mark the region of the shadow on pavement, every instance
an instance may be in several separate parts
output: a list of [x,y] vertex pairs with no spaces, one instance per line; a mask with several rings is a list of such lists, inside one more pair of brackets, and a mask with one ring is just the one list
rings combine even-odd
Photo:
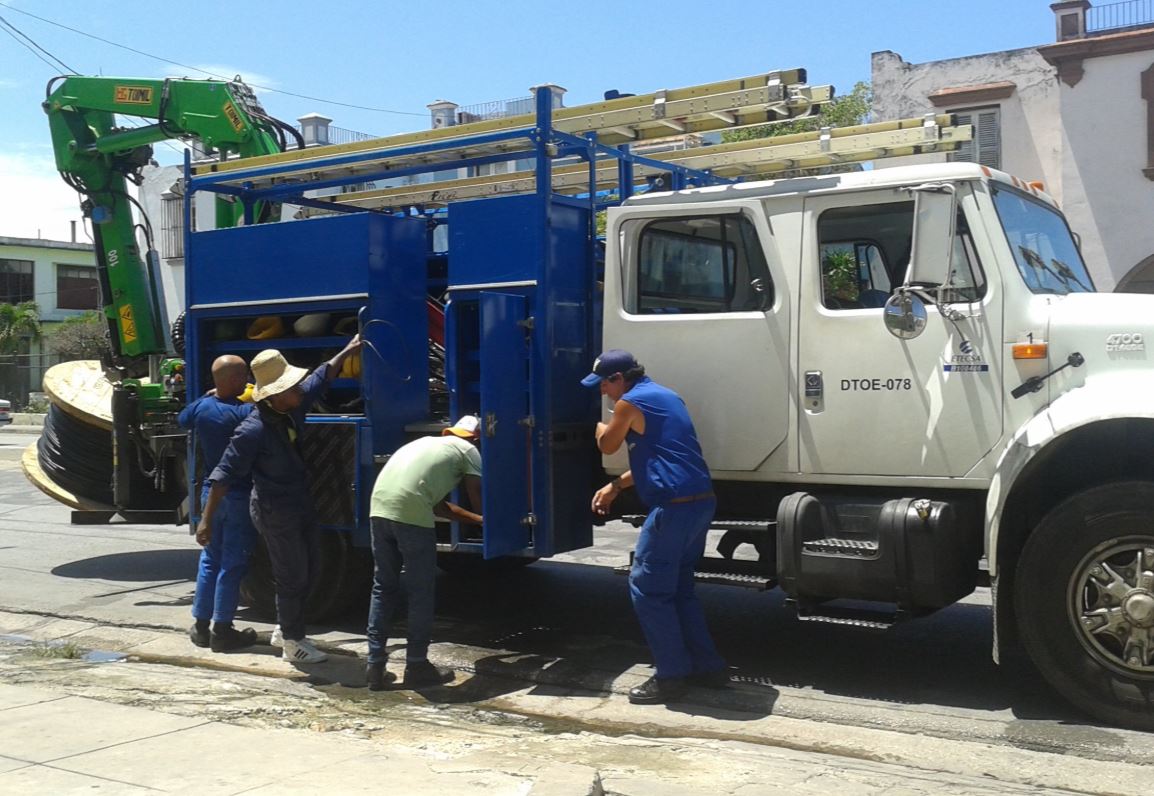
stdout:
[[100,579],[114,581],[135,582],[195,580],[200,550],[189,548],[128,552],[95,557],[62,564],[52,569],[50,574],[61,577],[80,579]]

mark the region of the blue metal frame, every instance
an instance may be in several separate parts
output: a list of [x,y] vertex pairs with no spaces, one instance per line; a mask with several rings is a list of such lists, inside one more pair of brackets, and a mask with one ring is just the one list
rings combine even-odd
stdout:
[[[503,408],[506,432],[517,436],[498,445],[506,459],[524,447],[525,463],[496,461],[494,480],[525,471],[528,483],[498,491],[532,508],[537,526],[485,527],[485,544],[463,540],[459,527],[450,536],[455,549],[477,553],[545,556],[588,545],[593,540],[588,505],[597,458],[591,432],[597,416],[597,396],[577,385],[600,345],[596,212],[633,195],[635,168],[642,166],[671,174],[674,189],[734,182],[705,172],[633,154],[628,146],[602,145],[593,132],[580,137],[553,129],[552,92],[535,90],[536,125],[529,127],[393,148],[388,156],[447,156],[445,161],[387,169],[367,165],[383,156],[381,151],[347,153],[227,172],[193,175],[188,153],[185,158],[185,297],[196,297],[198,271],[220,282],[229,268],[198,268],[198,252],[222,252],[220,258],[231,256],[225,243],[242,242],[241,263],[250,251],[262,277],[237,279],[244,306],[200,307],[190,312],[186,330],[189,394],[202,392],[203,357],[225,351],[250,352],[272,345],[287,349],[332,347],[344,341],[334,338],[216,343],[203,340],[202,320],[259,314],[288,314],[338,309],[346,313],[362,303],[378,346],[412,345],[427,335],[427,321],[405,285],[418,275],[425,289],[452,291],[446,314],[446,372],[452,413],[485,411],[484,402],[506,400],[481,385],[519,372],[502,366],[498,352],[480,350],[488,335],[481,330],[498,303],[482,300],[495,291],[525,306],[522,332],[529,341],[524,373],[528,414],[524,423],[509,423],[511,403]],[[388,178],[445,171],[531,157],[535,165],[535,189],[529,194],[481,200],[489,209],[474,213],[463,202],[419,220],[469,230],[467,254],[449,252],[447,281],[411,273],[395,263],[384,266],[385,281],[368,281],[368,301],[346,296],[325,296],[324,263],[316,263],[309,273],[290,255],[282,268],[271,264],[260,243],[275,239],[268,225],[226,232],[211,245],[191,229],[193,201],[199,192],[233,196],[243,203],[249,225],[260,201],[285,201],[351,215],[370,214],[384,219],[377,224],[405,223],[410,214],[351,208],[304,196],[304,192]],[[358,422],[356,501],[362,513],[375,470],[374,455],[390,454],[404,440],[406,418],[413,414],[412,389],[396,381],[385,383],[379,372],[362,382],[366,416]],[[568,157],[582,158],[588,165],[588,192],[577,197],[553,194],[553,162]],[[280,299],[263,313],[258,295],[262,278],[282,283],[269,289],[268,299],[284,293],[284,281],[310,278],[318,282],[311,298]],[[606,202],[596,191],[597,167],[608,159],[617,162],[620,197]],[[395,256],[392,247],[411,244],[375,232],[363,241],[377,262]],[[525,143],[501,153],[469,157],[453,151],[518,140]],[[309,179],[308,172],[362,166],[358,174]],[[427,263],[445,255],[432,252],[432,230],[420,230]],[[286,239],[298,238],[316,220],[293,222]],[[502,315],[504,330],[490,339],[516,340],[507,324],[517,322]],[[360,513],[357,540],[367,542],[367,514]],[[416,368],[425,353],[406,350],[404,359]],[[320,224],[315,229],[343,229],[342,224]],[[258,188],[254,180],[284,179]],[[404,393],[403,412],[391,406]],[[330,287],[343,283],[334,272]]]

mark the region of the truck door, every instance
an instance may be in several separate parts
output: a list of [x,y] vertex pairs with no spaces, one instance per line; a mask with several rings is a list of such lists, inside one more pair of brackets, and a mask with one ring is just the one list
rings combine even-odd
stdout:
[[606,270],[604,348],[619,347],[631,350],[653,379],[677,391],[685,399],[712,471],[754,471],[776,451],[789,455],[785,442],[789,425],[788,384],[790,298],[768,222],[761,204],[750,199],[694,206],[644,206],[620,210],[615,218]]
[[528,436],[532,430],[525,424],[529,413],[529,337],[526,332],[527,302],[526,296],[487,291],[480,294],[481,451],[484,464],[482,491],[484,525],[483,552],[486,559],[519,552],[531,545],[531,449]]
[[[983,271],[979,253],[984,245],[972,188],[961,184],[951,265],[955,288],[947,298],[956,320],[943,318],[937,306],[930,306],[924,332],[912,340],[898,340],[885,329],[881,308],[895,286],[902,284],[909,260],[915,205],[911,193],[898,189],[806,198],[804,206],[801,275],[799,282],[799,438],[801,470],[807,473],[957,477],[966,475],[989,452],[1002,434],[1002,391],[1000,387],[1002,326],[1001,289],[994,269]],[[979,234],[971,234],[971,221]]]

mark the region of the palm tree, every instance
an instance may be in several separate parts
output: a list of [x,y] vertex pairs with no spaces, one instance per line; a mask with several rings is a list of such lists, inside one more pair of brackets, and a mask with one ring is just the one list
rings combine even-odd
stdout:
[[38,305],[31,300],[13,305],[9,303],[0,303],[0,359],[4,364],[0,371],[0,386],[6,397],[21,403],[27,399],[26,377],[21,379],[16,362],[16,356],[20,351],[22,339],[41,340],[42,334]]

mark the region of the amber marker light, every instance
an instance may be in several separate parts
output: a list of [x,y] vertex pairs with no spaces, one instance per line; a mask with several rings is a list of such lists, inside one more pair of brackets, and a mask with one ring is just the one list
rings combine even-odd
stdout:
[[1048,351],[1048,344],[1044,342],[1034,342],[1030,343],[1017,343],[1012,346],[1013,358],[1016,360],[1027,360],[1046,359]]

